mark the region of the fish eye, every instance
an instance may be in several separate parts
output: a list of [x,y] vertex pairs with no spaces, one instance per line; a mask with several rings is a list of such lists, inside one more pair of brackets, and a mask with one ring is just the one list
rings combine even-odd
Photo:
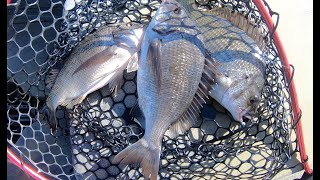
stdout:
[[174,13],[176,14],[180,14],[181,12],[181,7],[178,7],[174,9]]
[[259,97],[255,95],[256,96],[251,96],[249,99],[249,103],[252,105],[259,102],[260,100],[260,98]]

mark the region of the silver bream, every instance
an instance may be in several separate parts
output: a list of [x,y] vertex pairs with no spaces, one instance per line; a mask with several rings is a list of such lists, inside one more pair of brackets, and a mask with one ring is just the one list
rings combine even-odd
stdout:
[[206,87],[203,83],[202,80],[206,59],[206,52],[203,43],[203,38],[195,24],[187,15],[184,8],[174,0],[163,0],[160,6],[148,27],[145,33],[141,48],[141,56],[137,78],[138,100],[140,109],[142,110],[146,124],[144,137],[135,143],[123,150],[113,158],[113,163],[132,164],[138,163],[141,166],[144,176],[153,180],[157,178],[159,167],[162,139],[167,129],[170,134],[174,135],[189,128],[196,121],[200,111],[200,108],[205,101],[206,95]]
[[123,82],[123,73],[126,68],[128,72],[137,70],[137,64],[138,54],[140,50],[141,39],[143,35],[145,25],[136,23],[120,23],[122,24],[111,25],[100,28],[94,33],[85,38],[79,45],[75,47],[71,54],[59,72],[55,70],[51,71],[50,76],[47,80],[48,87],[52,86],[52,89],[47,99],[46,104],[48,108],[46,112],[49,114],[49,123],[54,133],[56,129],[57,123],[55,115],[55,110],[59,105],[71,108],[75,105],[81,103],[87,95],[99,89],[108,84],[112,90],[120,87]]

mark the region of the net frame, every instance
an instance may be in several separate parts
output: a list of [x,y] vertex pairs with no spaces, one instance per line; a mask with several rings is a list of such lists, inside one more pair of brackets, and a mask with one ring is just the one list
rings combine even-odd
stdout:
[[[292,106],[293,118],[292,123],[294,124],[293,127],[296,127],[296,131],[297,139],[301,161],[305,172],[308,174],[312,174],[312,170],[309,165],[307,161],[308,161],[308,157],[306,153],[304,142],[301,119],[302,115],[299,105],[298,99],[293,77],[294,73],[294,69],[292,70],[290,69],[294,67],[290,64],[284,49],[278,33],[276,29],[277,27],[278,21],[274,25],[272,18],[273,15],[278,15],[277,13],[273,12],[265,1],[266,0],[251,0],[258,9],[261,14],[262,19],[264,20],[268,28],[271,33],[272,40],[273,40],[281,62],[284,73],[285,71],[285,76],[289,83],[288,84]],[[25,169],[27,173],[31,176],[36,179],[48,179],[39,173],[34,169],[26,164],[24,164],[22,160],[18,157],[7,147],[7,155],[8,159],[21,169]],[[11,0],[7,0],[7,4],[9,4]]]
[[293,70],[292,72],[290,67],[292,67],[290,64],[283,46],[278,33],[276,29],[277,25],[277,23],[275,26],[272,20],[272,15],[276,13],[271,11],[271,10],[265,1],[254,0],[253,0],[259,11],[260,11],[263,18],[265,20],[269,30],[272,32],[272,37],[276,46],[282,64],[284,69],[285,75],[287,80],[289,80],[289,87],[290,95],[293,111],[293,123],[295,127],[296,125],[296,130],[300,151],[300,155],[301,159],[304,169],[307,174],[312,174],[312,171],[307,161],[308,161],[308,157],[306,153],[304,142],[302,126],[301,117],[302,117],[302,113],[300,107],[299,108],[298,98],[293,78],[294,72]]

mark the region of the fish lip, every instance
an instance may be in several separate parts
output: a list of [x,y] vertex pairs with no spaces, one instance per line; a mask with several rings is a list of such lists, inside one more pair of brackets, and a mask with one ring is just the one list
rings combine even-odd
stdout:
[[254,112],[253,112],[251,107],[245,108],[243,108],[239,107],[237,111],[238,113],[238,119],[242,126],[246,126],[244,125],[249,121],[247,120],[251,120],[252,122],[253,118]]

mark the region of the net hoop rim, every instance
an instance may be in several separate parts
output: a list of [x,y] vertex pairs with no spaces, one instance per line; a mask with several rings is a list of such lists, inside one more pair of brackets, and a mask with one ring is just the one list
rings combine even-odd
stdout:
[[[292,79],[289,85],[290,96],[292,104],[294,121],[293,123],[297,123],[296,130],[298,145],[300,149],[299,151],[301,159],[304,169],[307,174],[311,174],[313,172],[308,163],[308,157],[305,148],[303,135],[302,124],[300,120],[301,116],[301,112],[299,106],[297,94],[293,78]],[[18,157],[10,150],[7,145],[7,158],[15,165],[20,169],[24,169],[26,173],[37,180],[49,180],[42,175],[35,169],[29,166],[22,163],[19,157]],[[279,57],[285,71],[286,79],[291,79],[291,72],[290,65],[286,54],[278,33],[275,29],[272,39],[273,39],[279,55]],[[258,9],[262,17],[265,21],[269,31],[273,30],[274,24],[271,16],[262,0],[252,0],[252,1]],[[11,0],[7,0],[7,5],[11,4]]]
[[[292,77],[290,66],[288,59],[278,33],[275,29],[273,36],[274,43],[277,49],[279,56],[281,62],[285,72],[286,79],[288,80],[292,78],[291,82],[289,85],[290,96],[292,104],[293,114],[293,124],[297,123],[296,130],[297,138],[299,149],[300,156],[304,169],[307,174],[312,174],[312,170],[309,165],[307,161],[308,157],[306,153],[303,135],[302,124],[300,120],[298,120],[302,117],[300,115],[301,113],[298,101],[298,98],[293,78]],[[266,6],[263,2],[263,0],[252,0],[253,2],[257,7],[263,19],[264,19],[269,30],[270,31],[274,29],[274,24],[272,18],[270,14],[267,10]]]
[[23,170],[30,176],[37,180],[49,180],[49,179],[45,177],[36,170],[33,168],[27,165],[22,163],[21,159],[18,157],[7,147],[7,157],[10,161],[11,162],[19,168]]

